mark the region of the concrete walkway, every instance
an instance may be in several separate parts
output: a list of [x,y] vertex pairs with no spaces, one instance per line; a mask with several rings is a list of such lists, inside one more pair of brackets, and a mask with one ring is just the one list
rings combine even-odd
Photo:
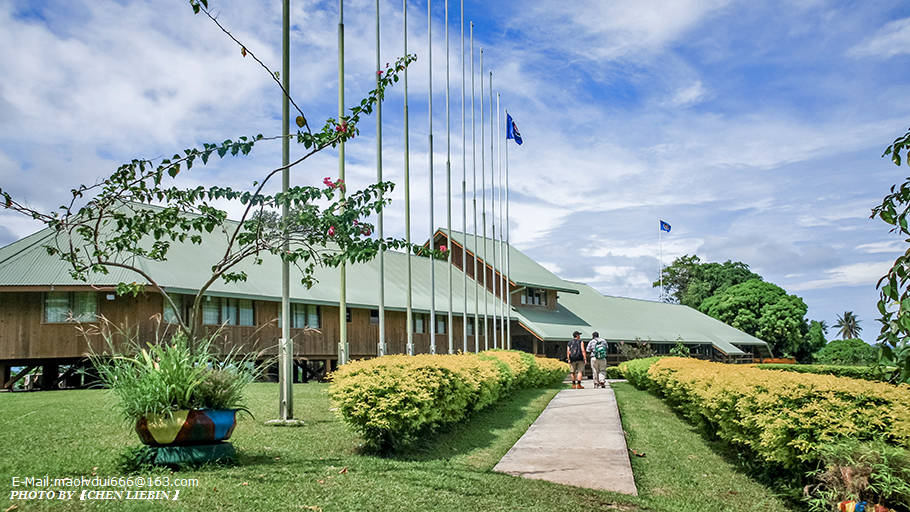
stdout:
[[540,479],[573,486],[637,495],[626,444],[613,389],[592,389],[590,380],[586,380],[586,389],[560,391],[527,431],[494,468],[495,471],[528,478]]

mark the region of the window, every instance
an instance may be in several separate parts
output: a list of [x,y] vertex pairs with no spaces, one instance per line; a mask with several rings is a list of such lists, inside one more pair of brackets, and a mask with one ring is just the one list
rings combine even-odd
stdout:
[[472,318],[467,318],[466,329],[466,335],[471,336],[475,335],[474,334],[474,319]]
[[379,311],[377,310],[370,310],[370,324],[374,324],[378,325],[379,323]]
[[79,322],[96,322],[97,308],[97,295],[93,292],[46,292],[45,297],[45,312],[44,319],[46,323],[62,323],[70,321]]
[[250,326],[255,325],[253,307],[253,301],[248,299],[238,299],[218,297],[210,297],[208,296],[203,299],[202,306],[202,312],[203,324],[208,325],[229,325]]
[[414,333],[419,334],[426,334],[426,322],[425,315],[419,314],[413,315],[414,329]]
[[[173,324],[178,322],[177,314],[166,299],[162,295],[163,305],[163,322]],[[188,319],[187,310],[187,304],[185,304],[181,295],[169,295],[185,321]]]
[[[321,326],[321,316],[319,306],[310,304],[290,303],[291,313],[291,328],[308,328],[319,329]],[[280,305],[279,304],[278,326],[281,327],[282,318]]]
[[525,290],[521,297],[521,304],[526,305],[547,305],[547,291],[543,289],[528,287]]
[[436,318],[436,334],[446,334],[446,317],[438,315]]

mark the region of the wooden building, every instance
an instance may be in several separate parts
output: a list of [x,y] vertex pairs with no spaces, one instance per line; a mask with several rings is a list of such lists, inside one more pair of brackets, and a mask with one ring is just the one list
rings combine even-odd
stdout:
[[[91,348],[103,349],[98,316],[138,333],[140,340],[164,340],[173,329],[172,313],[160,294],[149,291],[136,297],[115,295],[116,283],[135,281],[138,276],[114,268],[108,275],[93,275],[90,284],[72,280],[65,264],[46,253],[44,247],[54,234],[43,230],[0,249],[0,377],[5,388],[27,373],[41,370],[43,388],[71,381],[73,373],[59,372],[60,367],[77,368]],[[553,357],[565,357],[565,344],[575,329],[589,337],[594,330],[610,342],[615,355],[619,343],[646,340],[660,351],[680,340],[708,359],[751,359],[753,355],[769,355],[766,343],[684,306],[605,296],[586,285],[562,280],[514,247],[509,249],[511,309],[508,313],[512,347]],[[436,352],[448,353],[448,330],[452,330],[453,351],[495,348],[502,332],[492,333],[492,315],[503,307],[501,289],[493,293],[493,280],[503,277],[491,264],[494,241],[480,237],[479,255],[475,250],[474,235],[438,230],[433,243],[453,248],[453,322],[448,326],[448,263],[411,256],[415,352],[428,353],[430,345],[430,271],[436,272]],[[203,322],[212,333],[220,328],[218,343],[225,349],[237,347],[244,351],[274,356],[280,334],[280,260],[268,255],[262,265],[246,264],[242,268],[249,276],[245,282],[218,282],[208,290],[203,306]],[[298,380],[306,378],[308,371],[330,369],[336,364],[339,334],[338,270],[320,267],[316,272],[317,284],[310,289],[292,280],[292,332]],[[351,358],[375,357],[378,345],[378,264],[374,261],[347,267],[347,309],[346,318]],[[143,269],[183,305],[200,286],[215,251],[223,246],[214,235],[200,244],[174,244],[166,262],[142,260]],[[388,252],[385,259],[386,333],[389,353],[406,353],[406,283],[408,254]],[[486,269],[486,289],[474,284],[475,258],[478,269]],[[484,311],[488,311],[488,339],[482,337]],[[462,265],[462,246],[467,250],[466,265]],[[462,289],[466,274],[468,283],[466,298]],[[482,319],[475,329],[474,312]],[[461,335],[467,326],[467,340]]]

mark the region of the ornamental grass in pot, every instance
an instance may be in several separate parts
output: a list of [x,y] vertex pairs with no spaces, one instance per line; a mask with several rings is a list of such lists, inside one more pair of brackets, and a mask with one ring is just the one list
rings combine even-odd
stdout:
[[256,379],[261,370],[254,365],[254,355],[241,356],[236,350],[220,355],[215,349],[213,341],[217,334],[191,343],[184,332],[178,331],[169,340],[141,345],[135,335],[128,336],[119,349],[115,348],[112,335],[104,334],[108,350],[102,353],[92,352],[90,358],[101,382],[116,399],[118,407],[127,420],[134,422],[136,431],[143,443],[152,446],[210,444],[229,439],[236,424],[236,412],[243,411],[249,413],[244,401],[244,392],[247,386]]

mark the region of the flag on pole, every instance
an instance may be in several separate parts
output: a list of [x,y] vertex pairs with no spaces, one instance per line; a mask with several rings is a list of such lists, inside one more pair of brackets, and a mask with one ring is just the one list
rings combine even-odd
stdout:
[[517,144],[520,145],[522,144],[522,138],[516,124],[512,118],[510,114],[507,113],[507,124],[506,128],[507,132],[507,139],[514,139]]
[[660,224],[660,229],[661,231],[665,231],[669,233],[671,231],[671,227],[670,224],[662,220],[659,220]]

